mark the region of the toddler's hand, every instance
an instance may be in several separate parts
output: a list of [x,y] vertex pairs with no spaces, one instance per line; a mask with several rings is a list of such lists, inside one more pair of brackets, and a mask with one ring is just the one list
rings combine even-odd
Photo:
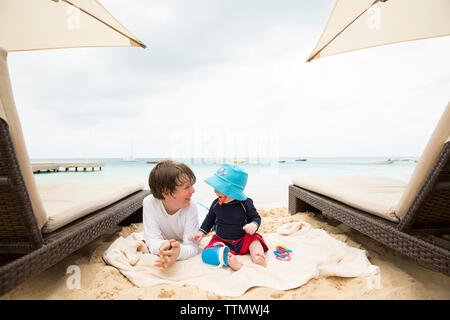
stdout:
[[204,236],[204,233],[200,231],[197,232],[197,233],[192,236],[188,238],[188,240],[197,242],[197,243],[201,241]]
[[256,231],[258,229],[258,225],[257,227],[256,223],[251,223],[247,224],[243,226],[243,230],[247,232],[248,234],[253,235]]

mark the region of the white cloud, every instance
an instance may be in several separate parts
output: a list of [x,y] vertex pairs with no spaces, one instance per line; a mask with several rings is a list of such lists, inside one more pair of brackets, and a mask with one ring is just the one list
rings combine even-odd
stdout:
[[10,54],[9,63],[16,100],[30,154],[32,158],[59,157],[121,157],[127,155],[133,138],[135,156],[146,157],[182,154],[194,156],[234,155],[327,156],[372,156],[419,155],[449,99],[450,81],[447,58],[450,46],[447,38],[433,39],[369,49],[325,58],[309,63],[304,62],[318,39],[329,13],[330,1],[277,3],[266,7],[256,2],[199,2],[202,6],[173,1],[129,1],[126,6],[120,1],[105,1],[104,5],[133,33],[149,45],[148,49],[126,48],[73,49]]

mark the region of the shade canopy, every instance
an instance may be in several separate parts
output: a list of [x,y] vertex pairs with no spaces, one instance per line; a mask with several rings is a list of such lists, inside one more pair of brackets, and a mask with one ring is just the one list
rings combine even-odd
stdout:
[[336,0],[335,4],[321,37],[307,60],[308,61],[322,57],[372,47],[395,43],[450,35],[450,0]]
[[6,122],[17,159],[36,220],[36,225],[40,228],[46,223],[47,216],[40,197],[33,174],[18,114],[14,100],[7,63],[8,52],[15,51],[85,47],[136,46],[147,47],[117,21],[97,0],[0,0],[0,121]]
[[0,0],[0,47],[4,47],[9,52],[16,51],[50,49],[82,47],[125,46],[139,46],[145,48],[146,46],[122,25],[96,0]]

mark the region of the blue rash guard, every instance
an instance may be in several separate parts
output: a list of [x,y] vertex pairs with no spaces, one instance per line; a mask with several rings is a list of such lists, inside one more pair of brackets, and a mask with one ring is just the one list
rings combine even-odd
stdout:
[[218,204],[218,199],[215,199],[212,204],[209,211],[200,228],[203,233],[207,234],[215,224],[215,231],[217,236],[223,240],[232,241],[239,239],[245,236],[246,232],[241,228],[245,225],[252,222],[256,224],[259,229],[261,218],[253,204],[252,199],[248,198],[244,201],[234,200],[228,203]]

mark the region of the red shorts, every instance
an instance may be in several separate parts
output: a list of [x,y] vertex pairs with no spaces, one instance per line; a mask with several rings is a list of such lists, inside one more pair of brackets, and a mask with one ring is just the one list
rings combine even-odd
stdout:
[[261,242],[264,252],[268,251],[268,248],[262,236],[257,233],[251,235],[247,233],[244,237],[233,241],[227,241],[220,238],[214,235],[208,244],[204,249],[208,248],[213,246],[213,244],[218,242],[222,242],[229,247],[231,253],[235,255],[244,255],[249,253],[249,246],[253,241],[258,240]]

